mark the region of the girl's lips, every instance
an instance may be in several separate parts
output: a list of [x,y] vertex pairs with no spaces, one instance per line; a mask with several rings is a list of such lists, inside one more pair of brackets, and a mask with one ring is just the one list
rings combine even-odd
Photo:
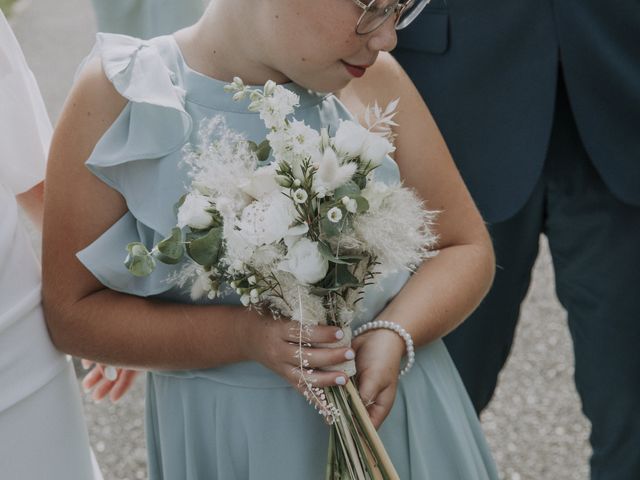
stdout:
[[352,65],[344,61],[341,62],[345,65],[346,70],[354,77],[358,78],[363,76],[365,74],[366,70],[368,66],[369,65],[363,66]]

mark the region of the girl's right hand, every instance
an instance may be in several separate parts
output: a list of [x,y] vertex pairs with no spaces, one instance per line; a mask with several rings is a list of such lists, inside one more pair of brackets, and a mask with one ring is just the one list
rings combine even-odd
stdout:
[[261,363],[284,378],[302,394],[310,383],[313,387],[327,387],[347,384],[348,376],[343,372],[325,371],[321,369],[340,364],[355,357],[354,351],[349,347],[323,347],[317,345],[335,343],[344,336],[344,332],[337,327],[320,325],[314,326],[303,326],[297,321],[274,320],[271,316],[265,315],[252,324],[244,338],[245,346],[248,357]]
[[[84,369],[87,370],[93,366],[90,372],[86,375],[82,381],[82,387],[86,393],[90,393],[94,401],[99,402],[108,395],[111,401],[114,403],[121,399],[131,387],[139,372],[138,370],[111,367],[88,360],[82,358],[81,363]],[[116,378],[109,378],[106,372],[107,367],[113,369]]]

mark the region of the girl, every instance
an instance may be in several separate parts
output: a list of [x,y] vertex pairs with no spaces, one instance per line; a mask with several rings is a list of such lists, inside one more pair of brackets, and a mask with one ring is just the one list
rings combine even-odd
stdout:
[[351,348],[327,348],[318,345],[335,341],[338,328],[320,325],[312,330],[308,354],[317,387],[343,383],[346,374],[321,370],[355,354],[360,393],[402,479],[495,479],[497,474],[472,407],[440,337],[454,328],[476,307],[492,282],[494,258],[485,227],[457,172],[435,124],[410,81],[388,53],[396,44],[395,26],[406,24],[427,2],[332,0],[313,2],[305,0],[214,0],[198,23],[174,34],[145,41],[123,36],[101,35],[69,98],[56,131],[49,164],[44,248],[45,302],[51,334],[60,349],[100,362],[148,369],[146,413],[150,479],[324,479],[328,428],[298,392],[293,322],[269,320],[240,306],[236,297],[198,304],[156,275],[142,279],[131,276],[122,263],[124,246],[131,241],[158,242],[175,224],[172,206],[183,193],[189,177],[179,166],[182,146],[197,139],[193,126],[216,115],[224,115],[230,127],[243,132],[250,139],[263,139],[266,131],[257,114],[247,113],[247,102],[234,102],[222,88],[236,76],[253,85],[272,79],[301,96],[295,116],[315,128],[327,125],[334,132],[339,120],[360,116],[366,105],[400,97],[395,162],[388,158],[380,170],[388,183],[401,179],[428,201],[429,208],[441,211],[438,227],[440,253],[410,277],[402,272],[386,279],[381,291],[366,296],[367,313],[357,324],[375,319],[393,321],[408,331],[418,347],[415,367],[399,381],[398,375],[406,343],[391,330],[372,330],[356,339]]

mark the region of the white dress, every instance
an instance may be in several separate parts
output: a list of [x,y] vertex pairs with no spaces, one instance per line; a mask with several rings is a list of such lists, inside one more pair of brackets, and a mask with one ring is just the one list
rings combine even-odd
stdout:
[[51,134],[51,127],[38,87],[4,16],[0,10],[0,477],[4,480],[82,480],[102,478],[93,457],[83,416],[79,390],[70,359],[54,348],[48,335],[41,307],[41,281],[40,266],[27,232],[20,222],[15,196],[30,189],[43,179],[46,155]]

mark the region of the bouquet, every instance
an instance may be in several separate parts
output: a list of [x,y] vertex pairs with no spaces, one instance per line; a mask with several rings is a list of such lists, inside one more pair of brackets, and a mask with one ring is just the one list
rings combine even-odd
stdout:
[[[376,180],[374,172],[394,149],[391,131],[397,100],[383,110],[376,105],[365,114],[365,127],[353,121],[341,121],[334,134],[325,127],[318,131],[291,117],[300,99],[292,92],[270,81],[260,89],[246,86],[237,78],[224,88],[236,100],[250,98],[249,111],[258,112],[269,132],[262,142],[254,142],[229,129],[221,115],[201,125],[198,145],[185,148],[184,162],[189,169],[191,183],[186,194],[176,203],[177,224],[169,236],[150,249],[138,242],[129,244],[125,264],[133,275],[144,276],[152,273],[158,261],[172,265],[187,260],[185,266],[171,280],[180,286],[189,285],[192,298],[214,298],[235,290],[243,305],[300,322],[298,358],[302,385],[306,397],[331,426],[327,479],[389,479],[398,478],[351,379],[345,386],[317,388],[308,379],[309,369],[301,351],[305,344],[305,329],[322,323],[343,328],[346,342],[350,342],[350,325],[366,288],[386,273],[404,269],[414,269],[431,254],[437,240],[430,227],[434,217],[414,192],[398,183],[392,186]],[[353,360],[336,367],[353,378],[356,372]]]

